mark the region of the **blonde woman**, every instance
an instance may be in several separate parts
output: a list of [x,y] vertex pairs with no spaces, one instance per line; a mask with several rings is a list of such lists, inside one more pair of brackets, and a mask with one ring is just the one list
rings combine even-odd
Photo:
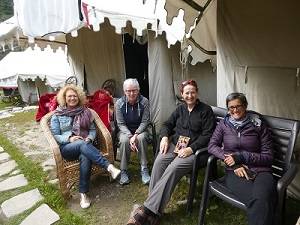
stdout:
[[91,166],[93,162],[110,172],[113,178],[116,179],[119,175],[121,171],[113,166],[93,145],[92,143],[96,136],[96,130],[93,117],[89,109],[85,107],[86,99],[85,93],[75,85],[68,85],[60,90],[57,95],[57,99],[59,106],[51,119],[51,131],[61,150],[62,157],[68,160],[79,160],[80,164],[79,192],[80,194],[80,206],[83,208],[88,208],[91,203],[91,199],[87,194],[89,190],[89,185],[91,173]]

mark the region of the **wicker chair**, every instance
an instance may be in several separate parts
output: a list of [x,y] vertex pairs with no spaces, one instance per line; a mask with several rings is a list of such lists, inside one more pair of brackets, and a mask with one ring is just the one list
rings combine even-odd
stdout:
[[[74,184],[74,183],[79,181],[79,160],[69,161],[64,159],[61,155],[59,147],[50,130],[50,122],[52,115],[53,117],[54,111],[48,113],[41,119],[40,124],[43,131],[49,143],[50,147],[53,152],[54,157],[56,164],[57,175],[59,182],[59,184],[63,197],[68,198],[70,197],[70,189]],[[103,155],[110,163],[114,164],[114,157],[112,141],[111,136],[105,125],[103,123],[98,115],[94,110],[90,109],[95,119],[95,124],[97,133],[96,138],[96,148],[100,150]],[[111,182],[112,180],[110,174],[104,169],[94,164],[92,166],[91,176],[102,174],[108,176]]]

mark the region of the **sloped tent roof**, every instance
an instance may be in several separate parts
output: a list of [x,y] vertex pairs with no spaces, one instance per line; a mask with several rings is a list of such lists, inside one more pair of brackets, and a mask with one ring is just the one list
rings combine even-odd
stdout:
[[[87,28],[78,28],[77,37],[73,38],[73,32],[67,34],[66,36],[68,47],[68,58],[72,69],[72,73],[79,79],[79,84],[83,84],[84,74],[87,76],[88,90],[91,93],[99,88],[104,81],[109,78],[116,79],[119,88],[118,97],[122,92],[122,84],[126,74],[125,70],[123,49],[122,48],[122,36],[115,33],[129,33],[137,40],[141,43],[145,43],[148,39],[149,75],[150,101],[152,102],[151,113],[155,123],[160,127],[161,123],[168,117],[170,112],[175,108],[178,101],[176,95],[180,95],[178,92],[180,83],[186,78],[191,77],[198,81],[201,90],[200,99],[210,104],[215,103],[215,72],[212,71],[210,63],[196,64],[195,67],[190,67],[188,53],[186,46],[181,44],[185,39],[185,28],[182,16],[174,19],[170,26],[166,21],[167,13],[165,9],[165,0],[148,0],[144,1],[138,0],[125,1],[121,0],[111,0],[101,1],[89,0],[85,17],[88,13],[89,24],[94,24]],[[35,11],[34,6],[28,7],[22,8],[15,7],[17,15],[30,14],[32,8]],[[15,0],[23,5],[29,2],[36,3],[32,0]],[[43,16],[48,12],[55,13],[55,9],[42,12]],[[49,1],[42,0],[38,2],[46,5]],[[105,17],[109,19],[108,25],[103,22]],[[37,19],[31,21],[26,20],[28,23],[41,21]],[[55,0],[58,6],[63,2]],[[93,32],[98,30],[99,27],[101,32]],[[27,34],[22,26],[23,32]],[[170,104],[163,104],[166,102]],[[113,26],[109,25],[110,22]]]
[[[65,43],[65,34],[70,33],[72,37],[78,37],[78,30],[85,26],[89,26],[95,31],[99,31],[100,24],[104,22],[104,18],[109,18],[110,22],[115,28],[116,33],[120,34],[126,32],[126,23],[130,22],[132,26],[137,32],[134,34],[138,41],[141,41],[141,37],[145,37],[148,28],[154,30],[157,34],[161,34],[164,30],[168,33],[167,38],[169,45],[173,45],[179,40],[183,40],[184,30],[178,29],[178,24],[173,25],[169,25],[163,20],[159,22],[160,18],[165,18],[167,14],[164,7],[165,0],[149,0],[145,1],[135,0],[128,1],[116,0],[105,1],[87,0],[82,1],[85,7],[82,7],[83,17],[81,22],[77,21],[78,14],[78,0],[72,0],[66,1],[54,0],[50,2],[46,0],[39,1],[38,6],[34,0],[15,0],[15,17],[12,21],[14,22],[14,26],[20,30],[16,33],[15,28],[13,38],[21,37],[22,43],[26,41],[26,37],[28,37],[27,44],[31,45],[35,41],[39,46],[44,47],[43,42],[50,42],[51,46],[56,43],[61,44]],[[12,43],[11,35],[7,35],[1,39],[8,43]],[[76,21],[71,24],[69,17]],[[64,20],[68,21],[65,24]]]
[[192,1],[174,0],[166,0],[165,7],[167,14],[166,20],[168,24],[172,25],[176,20],[180,20],[184,24],[183,28],[186,34],[183,43],[184,47],[188,48],[189,45],[189,51],[192,58],[191,64],[195,65],[198,62],[203,62],[206,60],[210,60],[213,66],[216,67],[216,56],[217,28],[217,0],[196,0]]
[[64,82],[70,75],[70,69],[65,53],[61,49],[54,53],[49,47],[42,51],[38,48],[34,50],[30,48],[23,52],[11,52],[5,57],[0,61],[0,86],[4,86],[11,82],[15,82],[19,79],[24,80],[30,79],[33,81],[38,77],[42,80],[48,85],[55,89],[64,86]]
[[60,35],[55,38],[55,40],[51,41],[47,38],[36,37],[31,43],[29,39],[28,41],[28,37],[24,36],[22,31],[18,28],[16,24],[15,18],[14,16],[9,19],[5,21],[0,23],[0,51],[6,51],[7,48],[14,50],[17,48],[24,50],[28,47],[34,48],[36,45],[40,47],[42,49],[46,48],[49,44],[51,44],[51,48],[55,51],[59,48],[63,49],[64,51],[66,44],[65,35]]

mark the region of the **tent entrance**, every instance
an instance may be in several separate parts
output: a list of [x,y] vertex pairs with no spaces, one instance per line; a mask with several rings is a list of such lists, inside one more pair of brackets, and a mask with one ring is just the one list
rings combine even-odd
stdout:
[[148,57],[147,50],[148,52],[148,47],[147,43],[143,44],[143,45],[138,43],[135,39],[128,34],[124,34],[124,43],[123,45],[125,62],[126,78],[136,78],[138,81],[140,85],[140,92],[141,94],[149,99],[149,92],[148,71]]

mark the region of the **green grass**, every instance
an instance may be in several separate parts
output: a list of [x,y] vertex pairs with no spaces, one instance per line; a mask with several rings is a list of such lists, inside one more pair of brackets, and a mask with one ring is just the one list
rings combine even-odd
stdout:
[[19,223],[29,215],[32,211],[43,203],[49,204],[47,205],[60,215],[61,218],[58,224],[85,224],[83,220],[78,216],[73,213],[66,208],[66,202],[61,196],[60,190],[56,187],[58,186],[48,183],[46,179],[47,175],[39,164],[33,162],[27,158],[24,157],[22,152],[21,152],[10,143],[6,138],[0,137],[0,141],[1,145],[5,150],[18,165],[18,169],[20,169],[21,173],[25,176],[29,183],[29,184],[24,187],[18,188],[18,189],[1,192],[0,199],[1,203],[6,200],[16,195],[33,189],[37,187],[44,198],[45,199],[40,202],[33,208],[20,215],[13,218],[7,221],[0,221],[0,224],[14,225]]
[[[23,152],[7,140],[14,137],[6,138],[2,136],[0,132],[0,144],[11,157],[18,164],[18,168],[25,176],[29,183],[27,186],[12,190],[1,192],[0,197],[0,204],[4,201],[16,195],[33,189],[38,188],[45,200],[40,202],[33,208],[9,220],[4,219],[0,217],[0,224],[14,225],[19,223],[37,207],[44,203],[48,204],[60,217],[59,221],[54,224],[58,225],[67,225],[74,224],[83,225],[87,224],[91,225],[98,224],[99,218],[99,211],[101,211],[101,204],[95,204],[87,210],[70,210],[67,201],[62,198],[59,188],[55,185],[48,183],[49,176],[48,172],[44,172],[41,166],[28,158],[24,157]],[[188,181],[185,176],[176,187],[167,207],[165,213],[160,219],[160,225],[175,225],[179,224],[192,225],[197,224],[200,204],[202,186],[205,170],[201,169],[199,173],[199,183],[196,191],[196,195],[191,214],[186,214],[186,204],[178,204],[178,202],[186,200],[188,195],[189,187]],[[209,206],[205,220],[205,225],[217,225],[221,224],[240,225],[247,225],[247,217],[245,212],[234,207],[214,197],[210,197]],[[121,197],[121,201],[128,201],[127,212],[131,207],[135,203],[141,203],[146,199],[148,191],[147,187],[141,184],[139,174],[140,167],[138,163],[130,163],[129,170],[132,174],[136,174],[136,178],[127,187],[120,187]],[[0,119],[0,129],[11,129],[5,126],[7,123],[12,124],[26,124],[29,122],[35,123],[36,110],[26,112],[18,113],[13,117],[9,117],[4,119]],[[299,216],[300,208],[300,201],[289,197],[287,200],[286,217],[286,225],[295,225]],[[98,188],[104,185],[112,185],[107,183],[107,178],[103,177],[92,181],[91,184],[92,188]],[[118,209],[119,205],[116,201],[114,217],[118,218],[123,216],[124,210]],[[138,162],[137,156],[133,153],[131,162]],[[152,165],[153,161],[152,150],[149,150],[150,162]],[[23,136],[25,132],[18,130],[19,135]],[[2,176],[1,180],[8,176]],[[112,224],[108,221],[107,224]],[[119,168],[119,161],[117,165]]]

